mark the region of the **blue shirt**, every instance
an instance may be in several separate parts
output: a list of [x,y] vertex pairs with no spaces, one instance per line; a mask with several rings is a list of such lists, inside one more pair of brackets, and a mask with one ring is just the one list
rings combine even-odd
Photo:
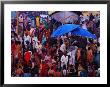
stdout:
[[31,74],[29,73],[24,73],[23,77],[31,77]]

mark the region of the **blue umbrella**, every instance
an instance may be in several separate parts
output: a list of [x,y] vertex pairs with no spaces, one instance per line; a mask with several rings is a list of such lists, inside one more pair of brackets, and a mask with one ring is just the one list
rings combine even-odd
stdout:
[[72,31],[73,36],[74,35],[86,37],[96,39],[97,38],[95,34],[90,33],[89,31],[81,28],[77,28],[79,29]]
[[59,27],[52,33],[52,37],[57,37],[63,35],[72,31],[75,29],[76,29],[81,25],[71,24],[67,24],[63,25]]

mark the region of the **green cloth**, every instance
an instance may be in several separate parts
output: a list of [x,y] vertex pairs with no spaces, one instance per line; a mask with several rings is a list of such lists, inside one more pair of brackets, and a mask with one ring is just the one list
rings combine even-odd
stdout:
[[44,25],[47,30],[48,28],[48,24],[44,19],[42,22]]

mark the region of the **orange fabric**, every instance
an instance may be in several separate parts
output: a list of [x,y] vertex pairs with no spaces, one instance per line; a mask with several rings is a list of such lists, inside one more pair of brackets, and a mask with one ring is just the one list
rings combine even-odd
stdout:
[[40,64],[40,70],[41,68],[40,76],[47,76],[48,72],[47,70],[48,66],[47,64]]
[[77,60],[79,60],[81,56],[80,50],[81,51],[79,48],[77,51]]
[[19,69],[16,70],[16,74],[19,75],[21,75],[23,72],[23,70],[19,68]]
[[36,24],[38,28],[40,25],[40,17],[36,17]]
[[13,53],[14,51],[14,57],[21,58],[21,46],[19,45],[15,45],[14,49]]
[[92,62],[93,60],[93,55],[92,50],[88,50],[87,53],[87,58],[89,62]]

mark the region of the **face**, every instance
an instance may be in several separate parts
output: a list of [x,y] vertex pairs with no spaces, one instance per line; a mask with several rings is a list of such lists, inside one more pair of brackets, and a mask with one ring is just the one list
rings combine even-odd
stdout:
[[25,35],[28,36],[28,33],[26,31]]

